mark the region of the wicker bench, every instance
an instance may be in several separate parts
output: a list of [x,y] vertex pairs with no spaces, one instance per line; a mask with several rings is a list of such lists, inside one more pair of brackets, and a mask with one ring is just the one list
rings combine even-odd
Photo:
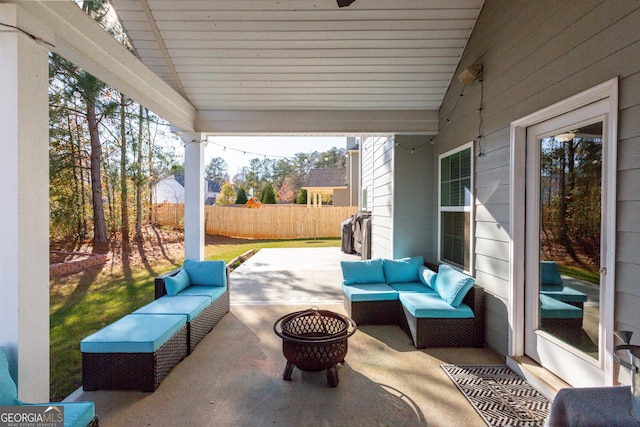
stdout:
[[201,261],[186,259],[183,267],[155,279],[155,300],[108,326],[81,340],[83,371],[83,386],[85,390],[108,389],[154,391],[174,366],[193,351],[196,346],[230,309],[230,298],[228,282],[229,271],[224,261]]
[[[451,346],[484,347],[484,290],[476,285],[471,286],[460,302],[452,305],[442,300],[435,289],[419,281],[419,274],[430,275],[435,282],[435,272],[420,267],[416,277],[417,281],[412,281],[412,275],[405,276],[391,275],[392,269],[383,269],[383,275],[375,274],[371,279],[376,283],[352,283],[354,275],[347,271],[353,264],[342,263],[345,280],[343,284],[345,310],[358,325],[375,324],[398,324],[411,338],[416,348],[435,346]],[[414,264],[422,263],[421,257],[413,257],[410,262]],[[383,264],[397,263],[402,260],[382,260]],[[355,278],[362,281],[370,280],[365,276]],[[402,282],[396,282],[400,279],[406,280]]]
[[91,335],[81,341],[83,383],[83,388],[88,391],[101,389],[116,390],[139,390],[147,392],[155,391],[161,382],[169,373],[188,353],[186,315],[160,314],[129,314]]

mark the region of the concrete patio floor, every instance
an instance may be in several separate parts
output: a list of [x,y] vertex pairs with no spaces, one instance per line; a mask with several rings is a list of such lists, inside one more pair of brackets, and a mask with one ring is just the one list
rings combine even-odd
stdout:
[[328,387],[325,372],[304,372],[294,369],[291,381],[282,381],[286,361],[282,353],[282,341],[273,333],[273,324],[281,315],[315,306],[345,314],[341,301],[339,260],[359,258],[341,253],[339,248],[306,248],[302,249],[263,249],[230,274],[232,309],[199,344],[191,355],[178,364],[153,393],[114,391],[75,392],[73,399],[94,401],[101,426],[426,426],[482,426],[486,425],[439,366],[446,363],[475,364],[503,364],[504,358],[487,349],[461,348],[435,348],[416,350],[407,335],[397,326],[362,326],[350,339],[345,364],[338,366],[339,385],[334,388]]

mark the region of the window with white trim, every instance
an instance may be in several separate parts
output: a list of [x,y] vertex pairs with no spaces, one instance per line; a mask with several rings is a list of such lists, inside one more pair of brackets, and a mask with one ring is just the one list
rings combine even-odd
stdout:
[[472,159],[473,161],[472,144],[470,143],[439,156],[439,183],[440,187],[439,202],[439,256],[440,260],[458,267],[466,271],[470,271],[471,249],[472,209],[473,197],[472,192],[473,182]]

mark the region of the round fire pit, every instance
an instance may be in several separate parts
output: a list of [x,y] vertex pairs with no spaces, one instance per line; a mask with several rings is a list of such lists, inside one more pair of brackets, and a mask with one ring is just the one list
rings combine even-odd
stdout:
[[356,332],[357,326],[353,320],[346,316],[326,310],[320,310],[314,307],[310,309],[291,313],[282,317],[276,321],[273,328],[275,333],[283,340],[283,353],[287,361],[282,380],[290,381],[294,366],[303,371],[320,371],[326,369],[327,380],[331,387],[336,387],[338,383],[336,364],[344,362],[348,347],[348,338]]

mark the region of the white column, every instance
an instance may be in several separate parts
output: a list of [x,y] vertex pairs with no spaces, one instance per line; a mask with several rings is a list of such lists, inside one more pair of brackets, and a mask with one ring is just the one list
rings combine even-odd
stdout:
[[[0,269],[0,344],[8,351],[11,374],[18,383],[19,398],[28,402],[48,401],[49,395],[49,226],[48,99],[48,50],[45,45],[12,28],[0,27],[0,168]],[[14,4],[0,4],[0,22],[18,27],[46,40],[53,40],[46,27]]]
[[182,136],[185,143],[185,207],[184,228],[185,244],[184,242],[185,259],[189,259],[204,260],[204,237],[205,233],[204,220],[204,154],[205,138],[203,134],[197,133],[190,133]]

